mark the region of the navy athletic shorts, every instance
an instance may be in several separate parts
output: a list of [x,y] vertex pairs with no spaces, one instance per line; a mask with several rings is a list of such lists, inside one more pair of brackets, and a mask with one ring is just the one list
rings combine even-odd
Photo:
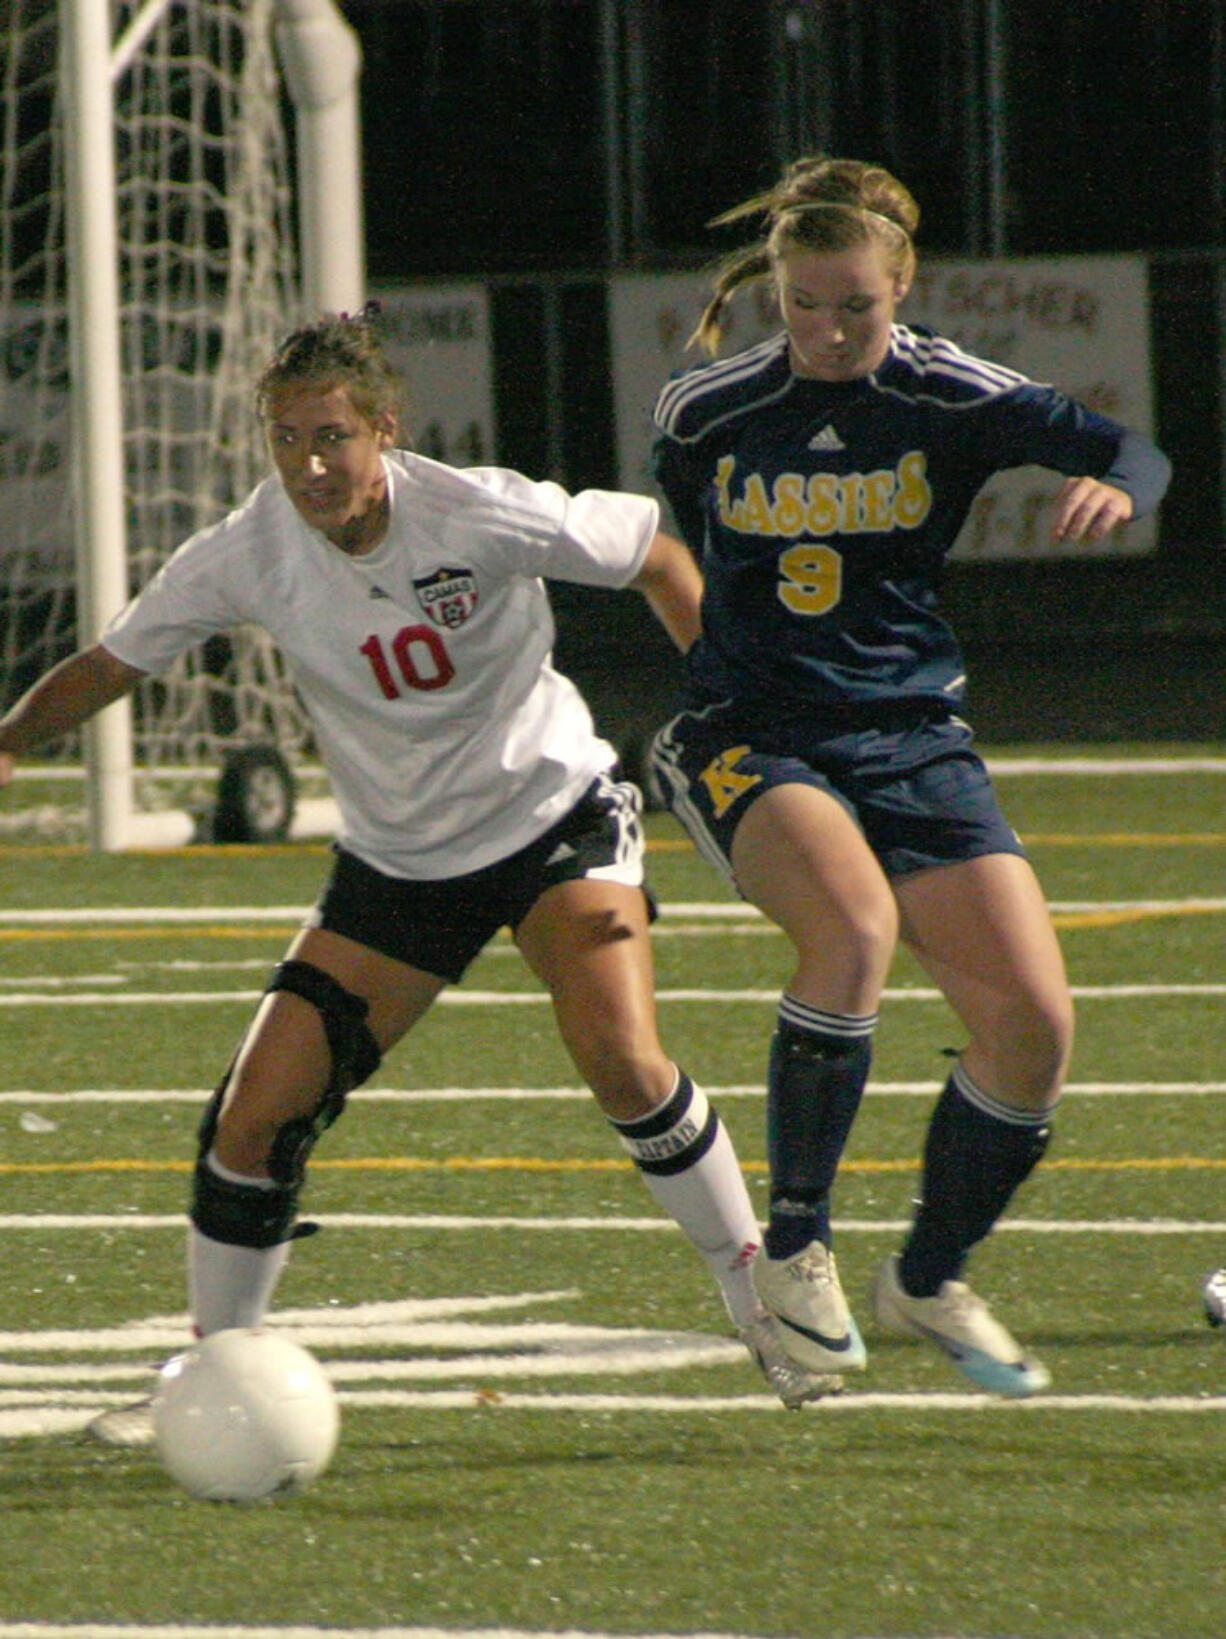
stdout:
[[641,796],[635,785],[602,774],[591,785],[575,807],[539,838],[507,858],[467,874],[440,880],[406,879],[389,876],[338,846],[332,874],[311,916],[310,925],[332,931],[454,984],[501,927],[516,928],[545,889],[567,880],[594,877],[643,888],[651,915],[655,910],[644,882]]
[[731,847],[736,827],[755,799],[774,786],[800,783],[828,792],[853,816],[886,874],[893,877],[994,853],[1024,855],[1023,845],[1001,811],[988,772],[972,745],[972,730],[957,716],[908,709],[889,726],[851,727],[825,722],[819,731],[796,714],[782,724],[758,723],[730,702],[716,702],[701,709],[681,712],[660,730],[652,746],[651,766],[667,803],[706,858],[732,880]]

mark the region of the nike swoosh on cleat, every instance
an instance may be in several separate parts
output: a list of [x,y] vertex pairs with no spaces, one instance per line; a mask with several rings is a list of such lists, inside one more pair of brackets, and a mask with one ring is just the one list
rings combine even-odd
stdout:
[[953,1361],[960,1363],[970,1358],[970,1352],[938,1331],[929,1328],[920,1322],[908,1318],[907,1324],[916,1332],[936,1343]]
[[980,1351],[956,1343],[939,1333],[916,1322],[912,1322],[918,1331],[938,1345],[951,1361],[964,1367],[978,1356],[994,1367],[1012,1374],[1021,1380],[1029,1379],[1029,1369],[1025,1361],[1004,1362],[985,1355]]
[[833,1353],[848,1352],[852,1346],[851,1334],[845,1334],[840,1338],[833,1338],[795,1322],[780,1313],[775,1316],[782,1325],[815,1343],[822,1348]]

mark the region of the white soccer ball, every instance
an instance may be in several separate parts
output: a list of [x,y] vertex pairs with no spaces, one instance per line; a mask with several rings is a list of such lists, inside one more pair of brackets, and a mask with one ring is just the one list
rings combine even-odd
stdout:
[[268,1330],[243,1328],[214,1333],[163,1366],[152,1400],[156,1446],[167,1473],[196,1498],[215,1501],[250,1501],[307,1486],[325,1471],[334,1453],[339,1433],[339,1409],[334,1389],[318,1361],[299,1344]]
[[1226,1326],[1226,1268],[1220,1268],[1205,1279],[1202,1292],[1205,1315],[1209,1324],[1217,1329]]

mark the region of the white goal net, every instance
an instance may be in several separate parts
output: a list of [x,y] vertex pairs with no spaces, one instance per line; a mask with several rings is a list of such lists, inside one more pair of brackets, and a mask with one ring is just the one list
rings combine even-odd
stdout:
[[[70,201],[66,199],[64,53],[65,7],[98,4],[109,10],[113,111],[124,524],[129,592],[144,583],[181,540],[240,501],[267,468],[252,407],[253,376],[299,314],[294,201],[274,38],[278,0],[0,0],[3,59],[0,125],[0,707],[9,704],[53,662],[96,634],[80,630],[73,471],[74,418],[90,414],[73,378],[70,339]],[[246,630],[194,652],[171,673],[142,685],[132,707],[136,764],[146,773],[177,765],[215,765],[234,746],[264,742],[291,758],[308,746],[308,730],[277,653],[263,634]],[[67,743],[57,753],[71,759],[80,749]]]

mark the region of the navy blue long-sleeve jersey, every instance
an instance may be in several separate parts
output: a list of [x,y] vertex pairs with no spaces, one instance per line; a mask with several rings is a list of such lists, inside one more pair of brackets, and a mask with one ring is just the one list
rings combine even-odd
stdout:
[[689,678],[701,697],[750,700],[770,707],[936,701],[955,706],[963,694],[963,666],[956,638],[937,606],[941,568],[979,490],[999,470],[1034,463],[1067,475],[1099,477],[1132,495],[1136,517],[1156,508],[1169,481],[1169,462],[1150,441],[1049,387],[974,356],[923,329],[894,325],[888,357],[874,374],[847,383],[828,383],[791,374],[786,331],[737,355],[685,372],[664,386],[655,409],[654,469],[681,533],[701,560],[706,580],[702,637],[689,654]]

